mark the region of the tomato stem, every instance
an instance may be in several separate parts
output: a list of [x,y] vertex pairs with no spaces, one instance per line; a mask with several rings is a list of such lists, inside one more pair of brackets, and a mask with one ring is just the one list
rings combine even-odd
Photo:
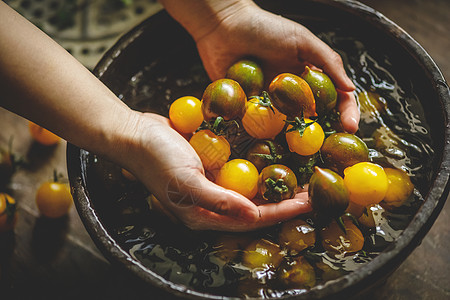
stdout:
[[208,123],[206,127],[210,130],[215,134],[219,136],[224,135],[226,135],[232,126],[237,126],[235,127],[239,128],[239,125],[236,120],[231,120],[227,121],[222,117],[220,116]]
[[294,120],[285,120],[285,122],[292,126],[289,130],[286,131],[286,133],[294,131],[298,131],[301,137],[302,136],[303,136],[305,130],[310,126],[316,122],[317,122],[317,119],[312,119],[311,117],[312,122],[310,122],[306,123],[303,113],[303,110],[300,118],[296,116]]
[[264,193],[264,197],[267,199],[272,199],[277,202],[279,202],[283,200],[283,194],[287,192],[289,190],[283,179],[279,179],[276,181],[271,178],[267,178],[265,181],[265,184],[267,188],[266,192]]
[[272,103],[272,102],[269,95],[266,91],[262,91],[262,94],[259,96],[251,96],[248,100],[254,103],[256,102],[252,101],[253,99],[257,99],[257,104],[261,106],[268,107],[271,109],[272,113],[276,114],[275,113]]

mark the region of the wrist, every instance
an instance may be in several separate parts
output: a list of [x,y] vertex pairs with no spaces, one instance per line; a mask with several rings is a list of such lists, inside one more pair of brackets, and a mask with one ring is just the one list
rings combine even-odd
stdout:
[[230,16],[248,7],[255,6],[257,5],[251,0],[224,0],[220,1],[214,0],[198,0],[194,1],[174,0],[160,0],[164,7],[169,13],[174,18],[188,31],[195,41],[199,41],[203,37],[207,35],[221,24]]

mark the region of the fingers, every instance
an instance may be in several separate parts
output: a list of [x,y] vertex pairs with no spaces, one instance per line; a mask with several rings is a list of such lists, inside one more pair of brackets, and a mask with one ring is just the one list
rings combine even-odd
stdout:
[[190,228],[196,230],[204,230],[208,229],[215,230],[241,232],[250,231],[274,225],[280,222],[288,220],[302,214],[310,212],[312,210],[308,200],[307,193],[298,193],[294,199],[285,200],[279,203],[273,203],[257,206],[258,214],[257,221],[249,222],[241,218],[237,218],[232,215],[226,215],[217,213],[198,206],[184,211],[181,217],[182,221]]
[[252,223],[257,221],[259,217],[258,207],[249,200],[241,195],[233,191],[225,189],[208,180],[202,173],[193,171],[195,172],[186,172],[182,175],[169,182],[167,190],[167,197],[165,202],[173,212],[183,219],[186,209],[191,209],[194,207],[199,207],[214,213],[220,220],[219,216],[226,216],[232,219],[243,222]]
[[358,126],[360,118],[360,114],[354,94],[351,92],[343,92],[338,89],[338,109],[341,115],[341,122],[345,130],[350,133],[354,133],[358,130]]
[[325,43],[306,29],[303,29],[306,31],[299,33],[305,35],[305,38],[300,41],[298,47],[298,60],[305,60],[320,68],[331,78],[338,89],[349,92],[355,90],[355,86],[346,73],[340,55],[333,50]]
[[271,203],[258,206],[260,213],[260,218],[256,224],[254,224],[254,229],[270,226],[293,218],[299,215],[307,213],[313,210],[312,209],[308,200],[308,193],[298,193],[296,197],[292,199],[284,200],[278,203]]

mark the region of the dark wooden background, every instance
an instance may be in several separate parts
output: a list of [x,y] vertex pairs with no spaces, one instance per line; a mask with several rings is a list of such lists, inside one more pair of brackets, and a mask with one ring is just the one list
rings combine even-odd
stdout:
[[[19,218],[14,233],[0,238],[0,299],[129,299],[138,298],[158,299],[157,295],[147,291],[125,273],[118,270],[105,260],[88,235],[76,211],[73,207],[67,217],[59,220],[50,220],[40,217],[34,201],[34,196],[39,185],[52,177],[53,168],[66,174],[65,143],[61,142],[57,147],[43,148],[33,143],[29,135],[26,121],[11,113],[0,109],[0,146],[6,146],[10,137],[14,137],[13,149],[18,156],[26,157],[30,163],[27,168],[17,171],[12,179],[11,192],[19,204]],[[450,243],[450,204],[448,200],[439,217],[421,244],[389,278],[387,282],[368,295],[366,299],[450,299],[450,259],[449,255]],[[363,0],[362,2],[376,9],[402,27],[425,48],[441,69],[446,79],[450,78],[450,64],[448,57],[450,46],[450,0]]]

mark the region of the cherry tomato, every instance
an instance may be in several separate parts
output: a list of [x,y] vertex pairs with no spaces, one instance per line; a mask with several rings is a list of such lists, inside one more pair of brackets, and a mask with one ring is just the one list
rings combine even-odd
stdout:
[[279,134],[285,125],[286,116],[278,111],[278,110],[269,103],[265,103],[260,100],[256,98],[252,98],[247,101],[246,106],[246,111],[242,119],[242,123],[244,128],[249,135],[257,139],[272,139]]
[[316,166],[313,174],[310,179],[310,183],[308,189],[309,200],[313,209],[317,214],[317,219],[321,222],[327,222],[332,218],[340,217],[344,212],[348,206],[349,200],[349,192],[345,185],[343,178],[338,174],[328,169],[323,169],[317,166]]
[[67,214],[73,202],[71,194],[69,188],[66,184],[60,182],[54,181],[50,181],[48,182],[44,182],[38,189],[36,195],[36,203],[39,210],[42,215],[49,218],[58,218],[63,216]]
[[258,190],[258,171],[254,165],[250,162],[246,160],[242,159],[234,159],[224,164],[224,166],[220,170],[216,178],[215,183],[225,188],[233,190],[250,199],[254,198]]
[[269,93],[271,97],[273,105],[282,113],[291,118],[298,117],[302,115],[308,118],[312,116],[316,116],[314,96],[310,87],[306,81],[300,77],[296,75],[288,73],[282,73],[275,77],[269,85]]
[[288,260],[289,259],[285,259],[277,271],[278,277],[282,284],[287,287],[298,289],[310,289],[316,285],[316,276],[314,267],[302,256],[298,256]]
[[175,100],[171,105],[169,111],[169,118],[172,123],[177,131],[181,133],[191,133],[197,130],[203,121],[203,116],[201,108],[201,101],[195,97],[191,96],[185,96]]
[[286,138],[290,151],[298,154],[303,156],[307,156],[312,155],[319,151],[323,143],[325,136],[324,132],[322,128],[318,123],[311,120],[305,117],[304,121],[306,125],[310,124],[302,133],[301,130],[295,130],[289,131],[293,129],[293,125],[288,125],[286,132]]
[[246,159],[253,163],[260,173],[266,166],[273,164],[278,163],[284,164],[282,163],[287,160],[287,154],[283,148],[280,144],[274,141],[270,140],[258,140],[249,149],[246,154]]
[[251,241],[250,237],[246,235],[230,234],[224,234],[219,236],[215,243],[214,247],[214,255],[226,262],[230,262],[236,258],[237,256]]
[[249,244],[244,251],[242,259],[244,265],[252,269],[259,268],[265,269],[270,268],[277,268],[282,261],[284,256],[279,246],[271,241],[264,239],[259,239],[261,240],[256,240]]
[[362,213],[360,217],[358,219],[358,223],[363,225],[369,228],[374,228],[378,225],[380,225],[380,221],[385,210],[384,211],[383,207],[378,204],[373,204],[366,207],[365,208],[365,213]]
[[371,204],[376,204],[383,200],[386,194],[388,187],[388,180],[384,169],[379,165],[369,162],[361,162],[349,167],[344,170],[344,183],[349,192],[349,197],[350,201],[363,206],[367,206]]
[[339,225],[334,219],[327,227],[323,228],[321,232],[322,241],[322,245],[326,251],[337,256],[338,255],[344,255],[352,253],[359,251],[363,248],[364,242],[364,237],[359,228],[353,223],[351,219],[344,217],[343,221],[345,229],[345,233]]
[[253,96],[259,95],[263,88],[264,82],[264,78],[262,70],[260,66],[256,62],[246,59],[244,59],[239,61],[234,64],[228,69],[225,77],[237,81],[241,86],[248,97]]
[[16,201],[9,195],[5,193],[0,193],[0,233],[5,232],[11,231],[15,226],[17,220],[17,216]]
[[362,162],[369,161],[369,149],[363,140],[357,136],[353,134],[342,132],[332,134],[326,138],[320,150],[321,156],[325,166],[330,169],[342,175],[344,169],[357,163]]
[[220,116],[227,120],[231,120],[242,117],[245,112],[246,96],[241,86],[235,80],[229,79],[218,79],[207,86],[203,94],[202,101],[202,108],[203,116],[206,121],[209,121]]
[[61,139],[60,137],[56,135],[44,128],[32,122],[29,122],[29,130],[32,137],[35,141],[43,145],[48,146],[56,145]]
[[316,107],[316,111],[320,117],[330,112],[336,106],[337,102],[337,92],[333,83],[331,79],[324,73],[320,71],[315,70],[311,70],[307,65],[304,71],[301,76],[309,85],[313,93],[315,100]]
[[205,129],[197,132],[192,136],[189,142],[195,150],[199,156],[202,162],[204,168],[208,171],[218,170],[227,162],[231,152],[230,146],[227,140],[222,136],[218,136],[209,130]]
[[385,196],[383,200],[382,205],[388,208],[392,208],[401,206],[410,196],[414,190],[414,186],[411,181],[408,175],[405,171],[399,169],[389,168],[384,168],[388,181],[388,188]]
[[259,176],[258,185],[258,190],[263,199],[272,202],[277,202],[281,201],[285,199],[290,199],[294,197],[296,193],[297,187],[297,180],[296,176],[292,170],[288,167],[284,165],[279,164],[275,164],[266,167],[262,170]]
[[279,241],[281,246],[286,249],[290,251],[300,252],[309,247],[313,247],[316,241],[316,236],[315,229],[309,224],[305,221],[300,219],[293,219],[283,223],[281,229],[279,236]]

